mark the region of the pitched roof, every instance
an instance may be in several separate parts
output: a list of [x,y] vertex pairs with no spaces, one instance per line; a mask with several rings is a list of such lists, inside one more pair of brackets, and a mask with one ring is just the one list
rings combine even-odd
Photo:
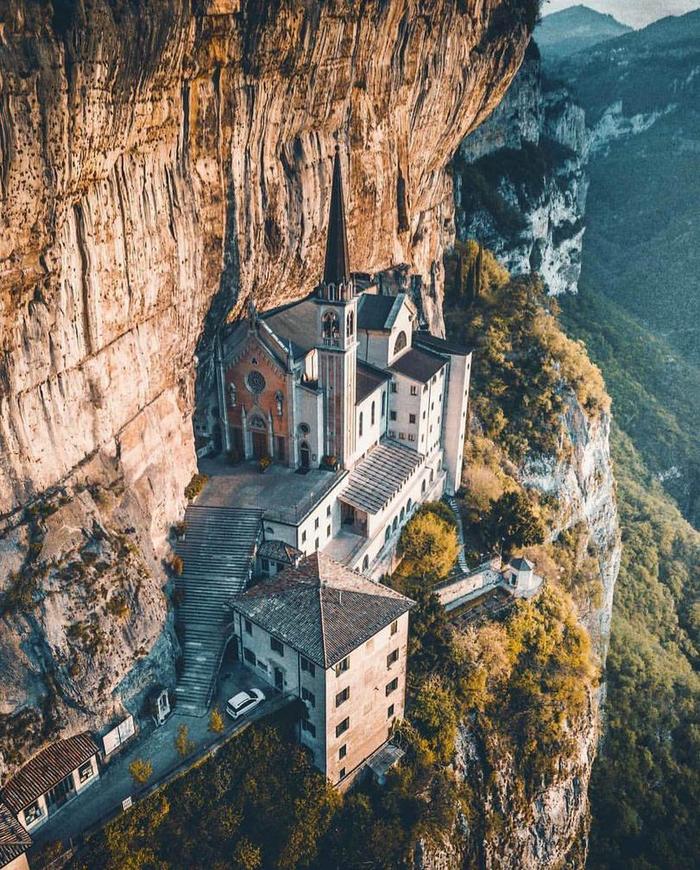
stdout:
[[517,557],[510,560],[509,564],[513,569],[517,571],[526,570],[530,570],[534,569],[534,564],[524,557]]
[[339,498],[351,505],[372,514],[376,514],[383,509],[386,505],[403,486],[421,464],[422,458],[417,452],[390,440],[383,440],[368,453],[350,472],[346,486],[339,492]]
[[23,766],[4,786],[0,791],[0,797],[14,813],[18,813],[90,758],[98,752],[98,747],[89,735],[86,732],[55,742],[43,750]]
[[358,404],[366,398],[383,384],[389,380],[391,376],[387,373],[371,365],[358,360],[356,367],[356,404]]
[[397,373],[422,383],[429,381],[431,377],[446,365],[446,360],[432,353],[416,349],[412,347],[398,358],[387,370]]
[[348,283],[351,278],[349,259],[347,235],[339,147],[336,146],[334,161],[330,208],[323,280],[325,284],[335,284]]
[[260,318],[286,346],[291,347],[294,359],[302,357],[316,345],[316,306],[313,300],[309,297],[271,310],[262,314]]
[[392,310],[399,297],[366,293],[362,293],[358,298],[358,329],[377,330],[385,330],[389,328],[388,323]]
[[295,547],[279,539],[271,539],[263,542],[258,549],[258,555],[262,558],[267,558],[292,564],[304,553]]
[[360,574],[345,567],[318,551],[300,561],[298,566],[284,569],[273,581],[260,584],[233,598],[232,605],[234,609],[323,668],[331,667],[411,608],[414,602],[386,586],[369,580]]
[[8,806],[0,801],[0,868],[5,866],[28,850],[32,842],[31,838],[24,828],[17,820]]
[[421,330],[414,333],[412,345],[422,347],[427,350],[445,354],[466,356],[472,353],[472,349],[467,347],[461,346],[438,337],[424,330]]

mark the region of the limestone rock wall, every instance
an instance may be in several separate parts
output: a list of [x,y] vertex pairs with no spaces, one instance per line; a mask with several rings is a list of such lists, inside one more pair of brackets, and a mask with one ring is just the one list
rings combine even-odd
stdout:
[[[445,168],[458,144],[495,107],[521,62],[530,23],[517,0],[333,0],[317,4],[291,0],[59,0],[51,4],[8,0],[0,6],[0,584],[19,601],[0,617],[3,647],[0,653],[0,726],[22,738],[25,752],[45,741],[56,728],[64,733],[106,721],[135,692],[133,663],[145,655],[152,678],[172,680],[172,641],[158,560],[166,550],[166,528],[183,513],[183,488],[195,469],[192,423],[196,366],[206,377],[216,324],[240,311],[249,297],[265,308],[309,292],[320,274],[334,144],[339,143],[344,161],[354,267],[373,270],[404,262],[426,278],[422,309],[433,327],[440,330],[442,249],[454,232],[451,180]],[[96,533],[112,542],[104,578],[131,528],[142,567],[123,581],[130,616],[117,623],[115,614],[95,607],[89,590],[95,568],[86,569],[83,586],[74,589],[63,573]],[[89,610],[110,654],[94,659],[95,684],[78,684],[64,663],[92,632],[70,627],[84,621]],[[77,530],[74,545],[43,555],[44,521],[26,512],[60,494],[65,518]],[[86,488],[111,493],[109,508],[80,496]]]
[[[581,268],[581,252],[584,228],[583,221],[588,184],[585,168],[588,148],[584,109],[575,104],[565,89],[543,81],[538,51],[533,46],[506,96],[487,122],[465,138],[455,162],[455,187],[457,236],[461,239],[475,238],[495,253],[513,275],[538,271],[552,295],[576,291]],[[479,181],[490,189],[488,197],[474,192],[474,176],[461,170],[466,166],[478,171]]]

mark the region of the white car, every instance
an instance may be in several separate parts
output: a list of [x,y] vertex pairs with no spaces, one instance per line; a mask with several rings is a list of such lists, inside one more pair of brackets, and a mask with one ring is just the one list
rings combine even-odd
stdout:
[[234,720],[249,713],[261,703],[265,700],[265,695],[261,690],[254,688],[249,691],[241,691],[229,699],[226,704],[226,711]]

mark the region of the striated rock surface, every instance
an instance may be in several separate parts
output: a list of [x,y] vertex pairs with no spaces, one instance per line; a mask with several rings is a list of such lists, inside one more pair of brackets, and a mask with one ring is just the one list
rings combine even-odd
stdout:
[[[206,379],[216,326],[252,298],[263,308],[309,292],[320,272],[333,149],[338,141],[347,167],[350,235],[355,267],[370,270],[406,263],[423,278],[420,301],[427,322],[440,330],[442,250],[454,233],[451,179],[445,168],[461,139],[495,107],[519,65],[532,23],[516,0],[369,0],[305,4],[294,0],[94,0],[56,0],[53,5],[11,0],[0,8],[0,525],[3,588],[19,587],[20,599],[1,619],[0,688],[6,732],[21,732],[20,722],[33,709],[23,748],[37,746],[57,728],[66,733],[107,718],[129,698],[123,682],[143,649],[158,678],[167,682],[173,664],[158,562],[166,548],[166,529],[183,512],[183,489],[195,469],[192,423],[197,348],[200,375]],[[45,532],[23,508],[45,502],[45,493],[67,499],[60,514],[76,533],[45,555],[37,550]],[[89,610],[106,644],[93,655],[95,684],[70,673],[67,659],[78,643]],[[98,579],[92,564],[76,588],[65,572],[97,534],[107,567]],[[95,609],[92,590],[120,586],[128,602],[129,618]],[[112,574],[125,529],[136,528],[134,563],[125,579]],[[85,497],[83,487],[113,493],[110,508]]]
[[539,53],[532,43],[526,59],[506,96],[487,122],[463,141],[454,165],[457,236],[462,239],[475,238],[495,253],[513,275],[538,271],[552,295],[576,291],[581,268],[583,220],[588,183],[584,170],[588,146],[584,112],[563,88],[553,86],[543,80]]

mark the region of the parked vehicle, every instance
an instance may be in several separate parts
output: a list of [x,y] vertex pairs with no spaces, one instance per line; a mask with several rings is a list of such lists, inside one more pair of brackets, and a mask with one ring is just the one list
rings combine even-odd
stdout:
[[249,713],[261,703],[265,700],[265,695],[261,690],[254,688],[249,691],[241,691],[229,699],[226,704],[226,713],[234,719],[236,719]]

